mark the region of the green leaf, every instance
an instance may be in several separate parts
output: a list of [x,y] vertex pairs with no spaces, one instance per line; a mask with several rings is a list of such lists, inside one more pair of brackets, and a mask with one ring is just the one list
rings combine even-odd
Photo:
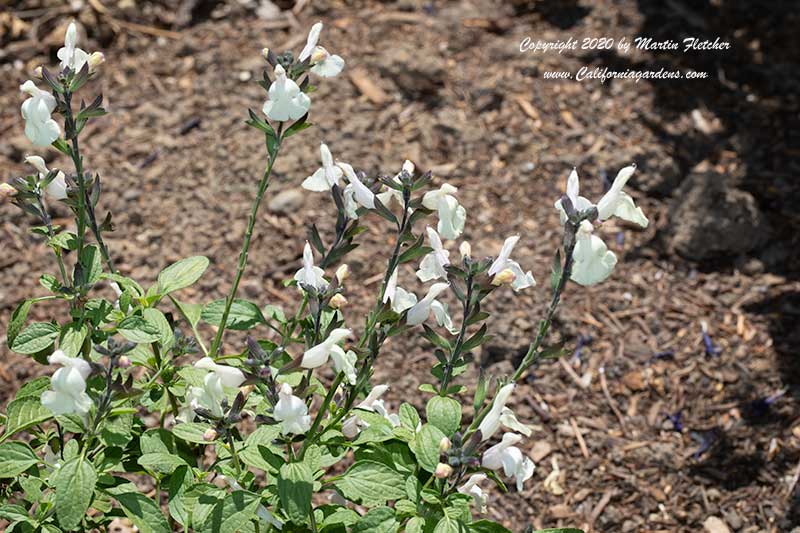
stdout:
[[10,348],[15,352],[21,354],[34,354],[43,351],[51,346],[59,335],[59,328],[55,325],[51,323],[32,323],[20,333],[16,337]]
[[195,256],[183,259],[167,267],[158,274],[158,292],[163,295],[188,287],[195,283],[203,274],[209,265],[209,259],[203,256]]
[[425,520],[421,517],[415,516],[410,519],[406,524],[405,529],[405,533],[423,533],[425,525]]
[[311,127],[312,124],[304,121],[305,116],[290,126],[284,133],[283,138],[287,138],[306,129]]
[[281,467],[277,483],[278,493],[282,507],[293,522],[304,523],[309,515],[311,508],[311,503],[313,483],[312,473],[304,463],[288,463]]
[[125,514],[133,523],[139,529],[140,533],[170,533],[171,529],[166,518],[161,512],[156,502],[137,492],[129,492],[115,495]]
[[225,496],[223,500],[218,502],[211,514],[200,529],[201,533],[232,533],[252,531],[248,526],[253,518],[260,502],[260,496],[240,489]]
[[[228,316],[226,328],[236,330],[246,330],[266,322],[258,306],[245,300],[236,299],[233,302]],[[225,306],[225,300],[221,299],[210,303],[205,306],[202,311],[201,316],[204,321],[215,326],[220,326]]]
[[552,270],[551,277],[551,288],[554,293],[560,283],[562,274],[562,270],[561,257],[560,250],[557,250],[553,260]]
[[388,507],[378,507],[369,511],[351,530],[352,533],[395,533],[400,528],[395,516],[394,510]]
[[158,341],[162,348],[163,353],[169,351],[174,343],[175,339],[173,331],[167,319],[163,313],[157,309],[151,308],[146,308],[143,312],[145,320],[151,325],[156,327],[159,332],[159,339]]
[[92,465],[81,456],[69,460],[56,472],[54,481],[55,493],[55,508],[60,526],[64,529],[71,530],[80,525],[90,504],[94,493],[97,476]]
[[416,431],[417,426],[419,425],[420,419],[419,415],[415,407],[408,403],[404,403],[400,405],[399,414],[401,425],[409,429]]
[[440,519],[433,531],[433,533],[466,533],[467,531],[465,527],[457,520],[448,516],[444,516],[444,517]]
[[[41,392],[35,395],[19,397],[9,403],[7,411],[7,417],[5,425],[5,430],[2,439],[6,439],[14,434],[27,429],[48,420],[53,417],[53,413],[41,404],[40,399]],[[44,378],[48,380],[45,389],[49,384],[49,378]]]
[[360,502],[369,507],[383,504],[388,500],[397,500],[405,497],[405,479],[401,474],[384,464],[373,461],[364,460],[355,462],[335,485],[346,498],[353,501]]
[[78,323],[72,323],[65,327],[59,343],[59,348],[69,357],[76,357],[80,352],[86,336],[88,332],[88,329],[85,325],[78,329]]
[[200,320],[203,307],[201,304],[196,304],[181,302],[171,296],[170,298],[184,318],[188,321],[192,328],[196,327]]
[[451,436],[460,428],[462,412],[460,402],[448,397],[435,396],[427,402],[426,411],[427,421],[441,430],[447,437]]
[[126,318],[121,321],[117,328],[118,332],[126,339],[135,343],[151,343],[159,341],[161,337],[161,332],[157,326],[149,322],[142,317],[133,315]]
[[186,507],[185,503],[184,494],[191,485],[193,481],[193,477],[191,469],[188,465],[178,467],[170,477],[168,488],[168,508],[170,516],[185,528],[189,527],[189,511]]
[[138,458],[138,464],[149,470],[166,474],[170,474],[178,467],[186,465],[186,462],[181,458],[179,456],[168,453],[156,452],[158,453],[147,453]]
[[85,285],[93,285],[99,281],[102,273],[102,257],[99,248],[95,245],[88,245],[81,251],[80,263],[83,268],[83,280]]
[[12,478],[16,477],[27,470],[32,466],[38,464],[39,460],[32,449],[26,443],[18,442],[5,442],[0,445],[0,478]]
[[205,423],[179,423],[172,430],[173,435],[178,438],[191,443],[208,444],[203,435],[211,426]]
[[33,302],[30,300],[24,300],[14,311],[11,316],[7,331],[7,346],[13,346],[14,341],[24,325],[28,315],[31,306]]
[[437,427],[431,424],[424,424],[418,433],[414,445],[414,452],[421,467],[428,472],[433,473],[439,461],[439,446],[441,441],[446,435]]

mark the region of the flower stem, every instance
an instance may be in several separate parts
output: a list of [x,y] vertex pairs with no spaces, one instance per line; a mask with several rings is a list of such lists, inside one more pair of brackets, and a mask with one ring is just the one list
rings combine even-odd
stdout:
[[235,446],[235,442],[231,433],[229,431],[227,437],[227,442],[230,450],[234,465],[237,475],[237,481],[241,479],[242,473],[241,465],[238,456]]
[[281,139],[279,135],[276,140],[276,145],[273,154],[269,157],[269,161],[259,184],[256,197],[252,205],[247,228],[239,258],[237,271],[230,291],[226,299],[225,306],[219,326],[215,337],[209,350],[209,356],[213,358],[216,356],[220,348],[230,311],[247,264],[249,250],[259,208],[269,184],[274,162],[280,149]]

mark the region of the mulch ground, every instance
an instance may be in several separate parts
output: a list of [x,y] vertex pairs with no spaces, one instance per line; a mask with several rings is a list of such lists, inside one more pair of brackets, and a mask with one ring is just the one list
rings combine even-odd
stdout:
[[[640,166],[633,194],[652,222],[644,232],[611,222],[598,231],[620,259],[610,280],[594,288],[568,287],[550,340],[565,341],[576,353],[536,367],[515,395],[513,409],[536,430],[525,444],[538,465],[532,482],[505,497],[494,491],[489,513],[516,532],[529,522],[540,528],[575,525],[596,531],[699,531],[710,517],[719,517],[732,531],[789,531],[800,522],[800,496],[790,494],[800,472],[800,429],[797,319],[800,309],[797,251],[796,174],[796,100],[784,95],[796,85],[797,55],[786,27],[795,15],[774,13],[771,26],[742,7],[720,13],[690,10],[681,3],[498,2],[475,0],[471,2],[320,3],[277,18],[260,18],[244,3],[194,3],[181,14],[150,2],[140,11],[83,9],[82,18],[108,57],[91,89],[102,90],[111,113],[83,133],[87,165],[104,179],[103,209],[112,210],[118,230],[107,239],[120,270],[147,285],[170,262],[195,253],[212,258],[211,269],[183,299],[200,302],[222,297],[229,286],[254,189],[265,159],[261,135],[244,125],[247,107],[259,110],[265,97],[255,82],[262,68],[261,47],[300,49],[311,22],[325,21],[322,44],[348,61],[344,76],[322,83],[312,97],[312,129],[292,139],[276,166],[276,178],[260,217],[241,296],[262,304],[290,305],[295,293],[281,285],[299,266],[306,225],[314,221],[327,236],[334,225],[328,196],[300,192],[299,182],[318,167],[318,142],[326,141],[336,157],[372,174],[397,172],[405,158],[459,188],[458,198],[468,209],[466,237],[477,255],[495,255],[507,235],[522,235],[514,257],[533,272],[541,286],[517,296],[503,292],[491,305],[494,340],[477,355],[489,374],[505,375],[530,341],[546,304],[549,270],[560,230],[553,206],[573,165],[580,168],[583,195],[596,199],[602,192],[602,179],[633,160]],[[670,191],[650,186],[671,171],[677,181],[698,164],[743,174],[743,187],[754,192],[772,220],[773,240],[753,256],[699,265],[683,261],[669,251]],[[740,68],[698,55],[680,66],[712,69],[713,81],[585,82],[543,80],[543,71],[619,64],[619,57],[578,51],[533,55],[518,52],[523,36],[547,40],[597,36],[630,36],[657,31],[737,34],[737,50],[750,62]],[[67,13],[33,9],[22,12],[17,32],[0,34],[0,166],[5,180],[26,170],[20,161],[32,150],[22,134],[17,87],[39,63],[52,64]],[[0,322],[5,323],[19,300],[42,291],[36,276],[54,270],[42,241],[27,232],[30,222],[8,205],[0,207]],[[389,405],[425,402],[416,387],[430,381],[431,354],[423,338],[390,344],[378,362],[375,380],[390,382]],[[388,254],[385,228],[376,218],[349,262],[355,280],[372,280],[348,289],[350,323],[357,326],[370,303]],[[27,378],[51,371],[11,352],[0,345],[0,399],[6,402]],[[626,61],[640,66],[668,62],[669,58],[641,52]],[[766,39],[753,46],[761,31],[789,39],[781,53]],[[62,311],[42,304],[31,313],[40,320]],[[707,351],[700,331],[704,321],[716,350]],[[557,468],[557,483],[542,483]],[[68,164],[49,152],[54,166]]]

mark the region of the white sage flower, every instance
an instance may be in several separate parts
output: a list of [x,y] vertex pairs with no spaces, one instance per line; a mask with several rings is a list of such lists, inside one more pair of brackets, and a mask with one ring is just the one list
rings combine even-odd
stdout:
[[307,39],[307,42],[297,59],[302,62],[309,58],[311,66],[310,71],[322,77],[332,77],[336,76],[343,70],[345,62],[339,55],[332,55],[324,48],[318,45],[319,36],[323,27],[323,23],[319,22],[312,26]]
[[499,428],[502,422],[501,417],[508,401],[515,388],[515,383],[509,383],[499,389],[496,393],[492,407],[481,422],[478,428],[481,432],[483,441],[490,439],[496,432]]
[[29,80],[20,86],[21,91],[31,96],[21,105],[21,113],[25,122],[25,134],[35,146],[48,146],[60,137],[60,128],[58,124],[51,116],[56,107],[57,103],[52,94],[38,88],[33,81]]
[[402,288],[397,286],[397,279],[399,268],[395,268],[387,283],[383,299],[383,303],[391,302],[391,306],[393,311],[399,314],[411,308],[417,303],[417,299],[416,295]]
[[338,343],[352,335],[352,330],[343,328],[337,328],[332,330],[327,339],[324,340],[306,351],[301,360],[301,367],[308,369],[318,368],[326,363],[330,357],[333,351],[339,351],[343,357],[344,353],[338,345]]
[[450,333],[454,335],[459,334],[459,329],[454,326],[453,322],[448,310],[448,305],[437,300],[434,300],[431,305],[431,310],[434,314],[434,318],[438,326],[443,327]]
[[[403,195],[402,191],[384,185],[385,189],[384,191],[376,195],[382,204],[388,208],[394,199],[399,205],[403,206]],[[393,177],[393,181],[399,185],[401,185],[401,181],[400,177],[403,171],[404,171],[410,175],[414,175],[415,168],[414,164],[409,160],[405,160],[399,173]]]
[[283,435],[290,434],[304,434],[311,428],[311,417],[308,413],[308,409],[305,402],[300,398],[293,395],[291,386],[287,383],[283,383],[279,391],[279,400],[275,405],[273,411],[273,417],[281,423],[281,432]]
[[355,385],[357,378],[357,373],[355,365],[357,361],[357,355],[354,351],[350,350],[346,352],[340,349],[335,349],[331,351],[331,358],[333,361],[334,367],[337,373],[343,373],[348,383]]
[[[621,190],[636,170],[635,164],[622,168],[615,178],[610,189],[604,195],[596,205],[598,213],[598,221],[602,222],[614,216],[636,224],[642,227],[647,227],[649,223],[641,208],[636,207],[633,198]],[[591,201],[584,197],[579,195],[579,178],[577,172],[574,168],[568,177],[566,193],[576,210],[581,211],[596,206]],[[560,199],[554,205],[559,211],[562,225],[566,222],[567,216]]]
[[514,278],[511,283],[511,287],[515,292],[536,285],[536,282],[531,271],[524,272],[519,264],[515,261],[510,259],[511,252],[519,239],[518,235],[506,239],[498,256],[489,268],[488,273],[491,276],[496,276],[505,270],[509,270],[514,274]]
[[445,249],[439,236],[435,230],[426,226],[426,231],[429,243],[433,251],[425,256],[420,263],[419,269],[416,273],[417,277],[423,282],[427,282],[436,279],[447,279],[447,274],[445,267],[450,264],[449,257],[449,251]]
[[617,262],[616,255],[608,249],[603,240],[593,234],[594,227],[589,221],[583,220],[576,233],[576,241],[573,256],[573,263],[571,275],[571,279],[577,283],[586,286],[595,284],[604,280],[609,276]]
[[375,194],[359,179],[352,166],[346,163],[340,162],[337,161],[337,165],[342,169],[349,182],[348,187],[352,187],[354,198],[359,205],[368,209],[375,209]]
[[431,307],[437,296],[446,290],[450,285],[446,283],[436,283],[431,286],[423,299],[419,301],[409,309],[407,316],[407,324],[412,326],[420,324],[427,320],[431,312]]
[[225,365],[217,364],[209,357],[205,357],[193,364],[197,368],[208,370],[214,373],[225,387],[234,388],[238,388],[246,379],[242,371],[237,368]]
[[[389,389],[388,385],[383,384],[374,386],[365,399],[356,406],[356,409],[360,409],[377,413],[381,415],[395,427],[400,426],[400,420],[398,415],[389,413],[385,407],[384,401],[379,398]],[[362,428],[369,427],[368,423],[360,419],[356,413],[344,421],[342,427],[342,432],[347,438],[352,439],[356,437]]]
[[318,290],[322,291],[328,286],[328,282],[324,277],[324,270],[314,264],[313,252],[310,244],[306,241],[303,254],[303,267],[295,273],[294,280],[298,282],[298,286],[302,283],[314,287]]
[[466,218],[466,211],[464,207],[459,204],[457,200],[453,195],[457,192],[457,188],[448,184],[443,184],[439,190],[431,191],[427,192],[423,197],[422,203],[424,207],[438,212],[439,221],[437,226],[437,230],[441,237],[448,240],[456,239],[463,231]]
[[520,435],[509,433],[505,433],[501,442],[486,450],[483,455],[482,462],[482,467],[496,471],[502,469],[505,475],[515,479],[517,490],[522,491],[525,481],[532,477],[535,467],[533,461],[522,453],[520,449],[514,445],[522,439]]
[[77,28],[74,22],[70,22],[65,35],[65,41],[64,46],[57,51],[57,58],[61,61],[60,65],[62,70],[68,68],[74,73],[79,72],[90,58],[89,54],[76,46],[77,42]]
[[341,186],[340,182],[343,174],[342,169],[334,163],[333,157],[328,147],[325,143],[320,143],[320,153],[322,166],[302,182],[302,187],[313,192],[322,192],[329,191],[333,185]]
[[62,350],[58,350],[48,357],[48,363],[63,365],[51,377],[51,390],[44,391],[41,396],[42,405],[57,415],[76,413],[84,417],[88,414],[93,404],[91,399],[86,392],[86,380],[91,373],[91,366],[86,360],[76,357],[68,357]]
[[479,486],[479,484],[488,478],[485,474],[477,473],[479,474],[474,474],[461,486],[457,488],[458,492],[473,497],[474,502],[480,513],[486,513],[487,509],[488,497]]
[[304,93],[300,89],[296,82],[287,78],[285,69],[279,64],[274,67],[274,72],[276,79],[272,83],[268,91],[268,99],[265,103],[262,110],[265,115],[272,120],[279,121],[297,120],[306,114],[310,107],[311,102],[309,97]]
[[[55,177],[46,187],[45,192],[47,196],[54,200],[62,200],[67,199],[67,186],[64,173],[59,171]],[[44,159],[38,156],[26,156],[25,162],[35,168],[39,174],[38,176],[41,181],[49,174],[50,170],[46,167]]]

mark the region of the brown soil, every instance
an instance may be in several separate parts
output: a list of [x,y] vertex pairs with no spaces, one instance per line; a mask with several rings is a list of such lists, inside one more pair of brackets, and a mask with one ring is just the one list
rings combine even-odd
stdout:
[[[585,196],[601,195],[601,176],[635,160],[640,166],[638,187],[652,191],[648,180],[668,180],[658,193],[632,192],[653,223],[644,231],[604,223],[601,234],[621,259],[610,281],[589,289],[569,286],[552,337],[574,347],[580,335],[593,338],[578,356],[537,366],[515,396],[517,415],[537,428],[526,446],[538,460],[537,473],[522,493],[494,494],[489,514],[517,532],[531,521],[537,528],[573,525],[597,531],[700,531],[708,517],[719,516],[733,531],[788,531],[800,522],[800,497],[789,493],[800,458],[798,339],[797,187],[789,179],[797,174],[797,69],[796,14],[776,7],[768,14],[744,3],[736,8],[690,8],[680,2],[454,2],[343,3],[328,0],[300,9],[296,19],[263,20],[241,3],[198,2],[181,21],[170,15],[181,2],[149,3],[137,14],[110,7],[104,16],[87,6],[80,15],[106,53],[108,60],[92,90],[103,90],[110,113],[83,133],[87,165],[104,179],[103,209],[112,210],[118,230],[107,238],[120,270],[147,285],[170,262],[195,253],[211,257],[211,269],[183,299],[200,302],[222,297],[229,286],[255,186],[265,160],[262,136],[244,125],[247,108],[260,109],[264,96],[253,80],[260,76],[262,47],[299,49],[312,22],[324,20],[323,45],[347,59],[345,75],[324,83],[312,97],[312,129],[293,139],[280,159],[266,205],[279,193],[295,189],[318,165],[318,142],[326,140],[335,156],[371,173],[395,173],[406,158],[459,188],[459,200],[468,208],[467,237],[478,255],[496,254],[505,236],[521,233],[515,259],[533,271],[541,286],[517,296],[504,292],[492,305],[495,338],[479,357],[491,374],[504,375],[531,338],[546,304],[549,270],[559,231],[553,201],[560,195],[569,169],[579,166]],[[749,256],[697,265],[669,254],[670,193],[688,170],[701,163],[721,173],[741,175],[741,187],[755,194],[773,229],[771,241]],[[575,70],[584,65],[644,68],[676,61],[675,55],[640,52],[624,59],[612,53],[520,54],[520,39],[651,35],[679,39],[690,34],[728,37],[737,44],[731,55],[693,54],[679,66],[710,70],[713,80],[685,81],[556,81],[542,79],[545,70]],[[314,222],[329,236],[333,225],[329,197],[304,193],[290,198],[290,211],[263,207],[241,296],[263,304],[289,305],[295,294],[281,283],[298,268],[306,225]],[[26,171],[20,160],[32,150],[22,134],[17,87],[39,63],[53,64],[58,40],[53,11],[23,15],[25,32],[0,34],[0,160],[4,179]],[[19,300],[43,292],[36,277],[55,268],[42,241],[26,232],[31,222],[9,205],[0,207],[0,322],[5,323]],[[423,339],[390,345],[378,363],[375,379],[391,383],[390,404],[425,402],[416,387],[429,381],[432,358]],[[387,255],[385,227],[376,219],[349,261],[355,279],[373,283],[348,289],[350,324],[359,324]],[[3,402],[29,377],[50,371],[0,346]],[[705,321],[721,355],[706,356],[700,322]],[[563,495],[542,485],[554,466],[559,463]],[[356,86],[364,72],[385,95],[385,100]],[[758,401],[785,388],[789,392],[765,410]],[[61,310],[40,304],[32,314],[40,321]],[[682,432],[666,416],[681,412]],[[50,152],[55,167],[68,163]]]

